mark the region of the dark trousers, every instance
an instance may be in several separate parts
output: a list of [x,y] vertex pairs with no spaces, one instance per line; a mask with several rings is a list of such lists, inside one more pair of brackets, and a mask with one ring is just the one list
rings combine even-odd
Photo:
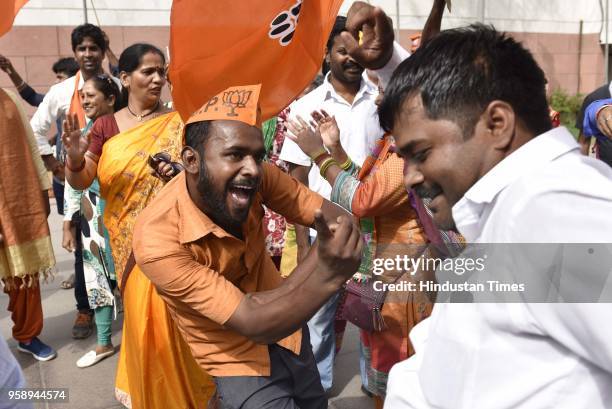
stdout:
[[304,326],[300,355],[296,356],[290,351],[276,344],[268,346],[271,365],[271,375],[267,377],[250,376],[220,377],[214,377],[219,399],[219,408],[225,409],[326,409],[329,405],[323,389],[310,344],[308,329]]
[[[78,311],[85,311],[90,310],[85,283],[83,263],[82,242],[82,235],[80,223],[76,223],[76,237],[75,262],[74,267],[75,271],[74,294],[77,304],[76,306]],[[79,217],[78,212],[76,217]]]
[[60,183],[54,178],[52,182],[52,187],[55,199],[56,199],[56,203],[58,214],[63,215],[64,215],[64,187],[65,186]]

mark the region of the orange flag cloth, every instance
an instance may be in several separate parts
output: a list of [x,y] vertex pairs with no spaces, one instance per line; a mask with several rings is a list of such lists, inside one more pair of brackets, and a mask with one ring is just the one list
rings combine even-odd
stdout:
[[0,0],[0,36],[4,35],[4,34],[10,30],[13,24],[15,17],[21,8],[28,0]]
[[169,76],[173,87],[172,93],[174,105],[184,121],[212,97],[230,86],[253,84],[261,84],[260,106],[262,121],[275,116],[298,96],[314,78],[322,63],[327,39],[343,0],[268,0],[264,1],[236,0],[229,3],[215,0],[174,0],[171,13],[170,66]]

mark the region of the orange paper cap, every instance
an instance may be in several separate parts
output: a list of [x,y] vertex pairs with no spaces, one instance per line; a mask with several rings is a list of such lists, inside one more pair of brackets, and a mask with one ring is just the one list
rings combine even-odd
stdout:
[[261,84],[255,85],[247,85],[230,87],[213,97],[208,101],[188,119],[187,124],[204,121],[215,120],[230,120],[239,121],[254,126],[261,127],[259,102],[259,98],[261,89]]

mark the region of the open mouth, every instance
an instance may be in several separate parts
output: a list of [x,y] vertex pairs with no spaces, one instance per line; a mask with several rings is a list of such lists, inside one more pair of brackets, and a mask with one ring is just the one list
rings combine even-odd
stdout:
[[249,185],[232,185],[228,190],[231,197],[238,207],[247,207],[256,191],[256,187]]

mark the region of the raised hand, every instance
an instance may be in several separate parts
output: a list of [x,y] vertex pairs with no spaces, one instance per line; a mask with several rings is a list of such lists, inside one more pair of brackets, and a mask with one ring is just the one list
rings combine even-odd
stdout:
[[11,62],[9,59],[2,55],[0,55],[0,69],[10,75],[14,70]]
[[[363,67],[375,70],[384,67],[391,57],[393,53],[393,44],[394,38],[393,25],[391,19],[385,14],[383,10],[360,1],[356,1],[348,11],[346,24],[347,32],[340,33],[343,39],[348,53]],[[362,33],[361,41],[358,33]]]
[[321,136],[323,143],[328,149],[332,150],[339,147],[341,145],[340,140],[340,131],[334,116],[330,116],[326,111],[321,109],[320,111],[314,111],[310,114],[317,125],[317,128]]
[[315,214],[315,221],[314,226],[318,234],[317,238],[319,242],[318,249],[318,254],[320,261],[320,266],[329,277],[331,279],[336,279],[340,282],[344,282],[356,272],[360,265],[363,245],[359,229],[352,219],[348,216],[339,216],[335,223],[328,225],[323,216],[322,212],[319,209]]
[[321,136],[317,130],[313,130],[310,125],[303,118],[298,115],[296,119],[290,119],[287,123],[287,128],[290,132],[287,133],[287,137],[298,145],[303,152],[313,159],[316,159],[314,157],[319,154],[324,147]]
[[67,155],[67,159],[73,167],[77,167],[82,164],[89,146],[91,138],[91,133],[89,132],[83,136],[80,129],[77,114],[68,114],[63,124],[62,142]]

